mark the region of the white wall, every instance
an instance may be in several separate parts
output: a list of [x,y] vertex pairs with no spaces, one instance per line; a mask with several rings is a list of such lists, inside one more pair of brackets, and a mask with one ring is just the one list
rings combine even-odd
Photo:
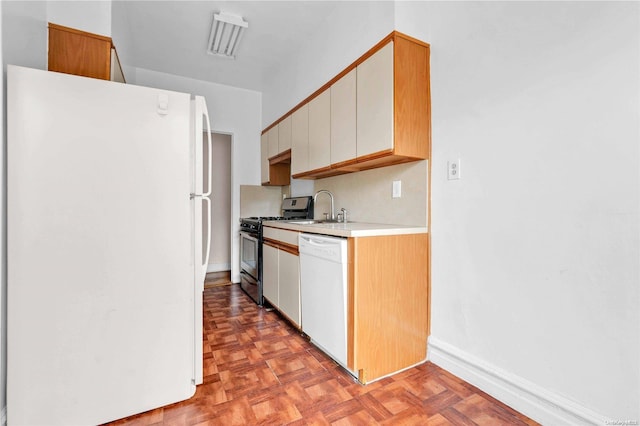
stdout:
[[5,1],[0,2],[3,12],[2,22],[3,42],[2,48],[4,69],[6,72],[6,64],[12,64],[41,69],[46,69],[47,65],[47,6],[45,1]]
[[231,278],[233,282],[239,282],[239,197],[240,186],[245,184],[254,185],[260,183],[260,155],[261,109],[262,95],[258,92],[166,74],[144,69],[136,68],[134,82],[127,76],[128,82],[140,85],[190,93],[205,96],[211,120],[211,124],[214,132],[232,135],[232,148],[231,183],[232,181],[231,208],[232,243],[231,254]]
[[282,201],[283,188],[278,186],[242,185],[240,187],[240,213],[241,217],[263,216],[282,216],[282,211],[281,209]]
[[109,37],[111,36],[111,1],[102,0],[82,1],[51,1],[47,2],[47,17],[49,22]]
[[[639,3],[589,2],[397,2],[396,23],[399,30],[431,43],[431,75],[433,124],[432,223],[432,359],[548,424],[599,422],[609,419],[640,419],[639,235],[639,42]],[[462,180],[446,181],[446,161],[461,158]]]

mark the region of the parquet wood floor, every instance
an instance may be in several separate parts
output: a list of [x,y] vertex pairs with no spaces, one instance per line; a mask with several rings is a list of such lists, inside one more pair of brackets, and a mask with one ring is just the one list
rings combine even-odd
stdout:
[[222,271],[218,272],[211,272],[206,274],[204,285],[205,289],[212,287],[223,286],[232,284],[230,276],[230,271]]
[[110,423],[112,425],[380,425],[532,425],[536,423],[467,383],[429,362],[365,386],[359,384],[346,372],[311,344],[276,313],[259,308],[242,291],[238,285],[208,288],[204,294],[204,381],[191,399]]

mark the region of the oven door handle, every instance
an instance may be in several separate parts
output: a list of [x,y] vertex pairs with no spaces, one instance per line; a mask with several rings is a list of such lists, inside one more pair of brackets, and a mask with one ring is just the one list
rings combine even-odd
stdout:
[[254,241],[257,243],[259,242],[257,237],[250,233],[244,231],[240,231],[240,234],[241,236]]

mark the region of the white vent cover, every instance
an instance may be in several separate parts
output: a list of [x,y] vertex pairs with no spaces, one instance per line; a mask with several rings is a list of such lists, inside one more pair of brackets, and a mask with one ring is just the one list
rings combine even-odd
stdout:
[[244,31],[244,29],[248,27],[248,23],[240,16],[229,14],[222,13],[214,14],[207,52],[214,55],[218,55],[230,58],[235,59],[236,51],[240,40]]

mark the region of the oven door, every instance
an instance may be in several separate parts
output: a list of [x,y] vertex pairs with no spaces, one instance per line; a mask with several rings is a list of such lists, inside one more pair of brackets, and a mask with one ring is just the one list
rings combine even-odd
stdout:
[[259,242],[256,236],[246,232],[240,231],[240,267],[242,271],[244,271],[250,275],[255,279],[259,279],[258,275],[259,249]]
[[242,289],[260,306],[262,306],[262,294],[261,287],[259,284],[259,282],[246,272],[241,270],[240,275],[241,282],[240,283]]

